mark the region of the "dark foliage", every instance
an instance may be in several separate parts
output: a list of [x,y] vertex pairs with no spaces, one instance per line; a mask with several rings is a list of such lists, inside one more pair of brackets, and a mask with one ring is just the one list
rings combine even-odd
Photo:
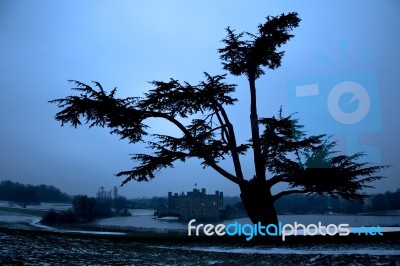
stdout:
[[291,195],[279,199],[275,203],[278,213],[282,214],[287,213],[295,214],[314,213],[322,214],[331,213],[338,213],[355,214],[373,212],[381,212],[395,210],[400,210],[400,188],[397,191],[371,195],[363,204],[358,201],[352,200],[346,200],[342,198],[334,198],[323,195],[318,195],[311,199],[303,195]]
[[43,224],[48,225],[55,225],[70,224],[74,224],[79,222],[79,220],[75,213],[74,214],[71,210],[62,212],[53,210],[49,210],[42,218],[40,222]]
[[[211,76],[205,73],[207,80],[195,86],[187,83],[182,84],[175,80],[168,82],[151,82],[156,88],[146,93],[144,98],[129,98],[121,99],[115,98],[115,90],[108,94],[103,89],[99,83],[94,83],[98,90],[77,81],[70,81],[77,86],[73,89],[80,92],[80,96],[72,96],[62,99],[52,100],[62,109],[55,118],[63,123],[70,123],[75,127],[82,124],[81,118],[85,118],[85,122],[92,126],[110,127],[111,133],[120,135],[121,139],[129,139],[130,143],[145,142],[149,148],[153,150],[155,154],[135,154],[131,156],[133,160],[140,162],[139,166],[127,171],[120,172],[117,176],[127,176],[123,184],[133,179],[139,181],[146,181],[155,177],[155,173],[159,170],[166,167],[172,167],[174,161],[180,160],[184,161],[188,158],[200,158],[205,166],[211,166],[226,177],[237,183],[241,181],[218,166],[217,162],[229,154],[232,136],[228,134],[231,130],[231,125],[222,105],[232,104],[237,100],[228,95],[234,91],[234,86],[223,82],[225,78],[224,76]],[[179,137],[159,134],[151,134],[147,131],[148,127],[143,121],[150,118],[166,119],[181,130],[183,135]],[[185,118],[199,112],[204,115],[204,119],[192,119],[191,123],[185,125],[179,121],[178,117]],[[243,153],[248,149],[247,144],[234,147],[235,153]],[[175,100],[175,105],[169,102]],[[145,139],[146,135],[152,138]]]
[[383,194],[379,194],[371,196],[369,200],[370,204],[368,209],[366,209],[372,211],[393,210],[400,210],[400,189],[396,189],[398,190],[394,192],[389,191]]
[[[113,191],[106,191],[104,187],[100,187],[97,193],[96,198],[85,195],[78,195],[73,197],[72,202],[72,208],[67,211],[60,211],[50,210],[41,218],[41,223],[49,225],[60,224],[64,224],[85,223],[93,221],[94,219],[107,218],[117,215],[118,216],[130,216],[128,209],[128,200],[123,196],[118,195],[118,189],[115,187]],[[115,212],[111,211],[114,207]]]
[[226,29],[227,33],[227,37],[222,40],[226,47],[219,49],[220,56],[224,69],[237,76],[243,75],[252,76],[257,78],[265,73],[262,67],[273,69],[280,67],[284,51],[277,51],[281,46],[291,39],[294,35],[288,33],[293,29],[299,26],[300,20],[297,13],[293,13],[283,14],[279,16],[268,16],[265,23],[258,25],[258,30],[256,34],[245,32],[237,33],[229,27]]
[[0,200],[9,201],[15,202],[25,206],[31,204],[36,204],[42,202],[68,202],[72,199],[65,193],[62,193],[59,189],[53,186],[43,185],[39,185],[37,186],[21,184],[17,182],[13,182],[9,180],[0,182]]
[[[378,194],[373,194],[366,199],[363,203],[357,200],[348,200],[341,198],[336,198],[326,195],[317,195],[311,198],[303,194],[294,194],[282,197],[275,201],[275,207],[278,214],[327,214],[331,213],[340,214],[356,214],[373,212],[374,213],[384,213],[386,211],[400,211],[400,188],[393,192],[389,191]],[[225,207],[228,212],[234,212],[233,216],[239,214],[244,207],[239,197],[224,197],[224,201],[227,205]]]
[[72,209],[77,218],[79,218],[81,222],[88,222],[93,220],[96,216],[96,199],[92,197],[89,197],[85,195],[78,195],[73,198],[72,205]]
[[[336,143],[327,136],[307,136],[298,121],[290,116],[284,117],[281,110],[277,117],[258,119],[255,80],[265,73],[263,68],[274,69],[280,66],[284,51],[277,50],[294,36],[288,33],[298,26],[300,21],[296,12],[273,17],[267,17],[265,23],[259,25],[256,34],[246,32],[238,33],[227,27],[227,37],[222,40],[226,47],[218,49],[224,69],[233,75],[245,75],[249,82],[250,96],[251,141],[244,143],[237,143],[234,128],[225,109],[226,105],[233,105],[237,100],[233,96],[236,86],[225,82],[226,75],[210,75],[205,72],[205,80],[195,85],[173,79],[166,82],[160,81],[151,82],[153,88],[141,97],[117,98],[115,88],[108,94],[98,82],[93,82],[93,86],[72,79],[73,89],[79,94],[49,101],[61,109],[54,118],[63,124],[69,124],[76,127],[86,123],[90,126],[109,127],[111,134],[116,134],[132,143],[144,142],[152,153],[132,155],[132,159],[139,164],[132,169],[118,173],[117,176],[125,176],[122,185],[132,180],[147,181],[155,177],[158,171],[164,168],[173,167],[175,161],[185,161],[190,158],[198,158],[204,167],[210,167],[229,180],[239,185],[244,206],[253,222],[277,222],[273,202],[283,196],[296,193],[303,193],[311,196],[326,194],[336,197],[364,200],[365,195],[359,192],[364,188],[369,187],[370,182],[383,178],[377,172],[386,166],[375,166],[359,161],[364,154],[358,153],[350,156],[342,155],[334,150]],[[150,133],[146,120],[153,118],[165,120],[181,131],[179,136]],[[248,178],[243,176],[240,156],[245,154],[249,149],[253,151],[255,176]],[[234,168],[234,173],[225,170],[217,163],[231,157]],[[271,188],[278,183],[286,183],[289,189],[272,196]]]
[[305,193],[309,195],[313,195],[326,193],[334,197],[341,197],[347,199],[357,199],[361,200],[365,198],[365,194],[359,193],[362,189],[372,187],[367,183],[384,178],[374,173],[387,166],[371,166],[365,162],[359,162],[364,155],[363,153],[359,153],[349,156],[340,154],[334,150],[337,143],[330,140],[330,137],[325,135],[309,136],[302,130],[303,126],[298,124],[298,120],[290,116],[284,117],[281,110],[277,117],[260,119],[260,123],[264,126],[264,130],[261,135],[261,144],[266,167],[273,176],[269,181],[271,185],[282,182],[287,183],[291,189],[274,195],[276,199],[286,194],[299,193]]

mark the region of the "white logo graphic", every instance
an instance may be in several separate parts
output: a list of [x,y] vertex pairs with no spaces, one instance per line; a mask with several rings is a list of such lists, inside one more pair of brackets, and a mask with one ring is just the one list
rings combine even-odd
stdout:
[[[359,122],[366,117],[370,109],[371,104],[369,95],[365,88],[358,83],[349,81],[345,81],[338,84],[331,90],[328,96],[327,103],[328,110],[330,114],[334,119],[340,123],[345,124],[355,124]],[[339,105],[339,101],[342,95],[347,94],[345,93],[349,93],[353,94],[350,104],[357,100],[359,101],[358,108],[353,112],[349,113],[345,112],[341,109]]]

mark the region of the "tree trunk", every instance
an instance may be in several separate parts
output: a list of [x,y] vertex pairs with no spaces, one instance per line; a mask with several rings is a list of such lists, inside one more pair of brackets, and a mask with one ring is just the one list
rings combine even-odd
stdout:
[[256,179],[265,179],[265,163],[262,156],[261,149],[261,143],[259,133],[259,124],[257,110],[256,90],[255,83],[255,71],[250,71],[248,75],[250,90],[251,101],[250,106],[250,116],[251,128],[253,148]]
[[241,194],[241,198],[245,208],[252,223],[257,224],[259,221],[263,225],[273,224],[278,225],[278,220],[275,208],[274,203],[270,189],[265,180],[255,179],[255,178],[240,186]]

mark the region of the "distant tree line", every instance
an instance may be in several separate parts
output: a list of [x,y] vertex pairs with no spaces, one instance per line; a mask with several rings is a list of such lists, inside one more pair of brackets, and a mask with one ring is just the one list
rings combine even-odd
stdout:
[[303,195],[291,195],[290,197],[282,198],[276,202],[276,207],[280,214],[285,213],[316,213],[320,214],[331,213],[338,213],[353,214],[371,212],[377,212],[395,210],[400,210],[400,189],[397,189],[397,191],[393,192],[388,191],[385,193],[370,195],[363,204],[359,201],[355,200],[350,201],[340,198],[334,198],[323,195],[317,196],[310,200]]
[[67,211],[60,211],[50,210],[42,217],[41,223],[49,225],[60,224],[64,224],[85,223],[93,221],[94,219],[105,218],[116,216],[130,216],[130,213],[128,212],[129,202],[126,197],[119,195],[117,187],[112,190],[106,191],[104,187],[100,187],[95,197],[89,197],[86,195],[78,195],[73,197],[72,202],[72,208]]
[[[22,184],[8,180],[0,181],[0,200],[14,202],[23,206],[45,202],[72,202],[72,209],[66,212],[57,212],[53,210],[49,212],[53,218],[49,216],[53,221],[60,220],[61,223],[86,222],[98,218],[129,215],[128,209],[140,208],[151,209],[156,209],[160,206],[169,204],[166,197],[137,198],[129,200],[126,197],[119,195],[117,187],[110,190],[100,187],[96,194],[96,197],[89,197],[85,195],[71,196],[64,193],[54,186],[42,184],[38,186]],[[359,201],[350,201],[342,199],[337,199],[322,195],[310,199],[303,195],[292,195],[279,199],[275,204],[278,214],[311,214],[340,213],[353,214],[367,212],[375,212],[395,210],[400,210],[400,188],[393,192],[388,191],[384,193],[371,195],[362,205]],[[225,207],[232,216],[245,213],[245,210],[239,197],[233,197],[225,196],[224,201]]]
[[131,198],[130,203],[133,209],[157,209],[161,206],[164,206],[168,205],[168,201],[167,197],[163,197],[156,196],[149,198],[144,197],[142,198],[138,198],[132,199]]
[[65,193],[62,192],[57,188],[53,186],[41,184],[43,185],[36,185],[38,186],[21,184],[17,182],[13,182],[9,180],[0,182],[0,200],[14,202],[24,207],[31,204],[37,204],[41,202],[71,202],[71,197]]
[[[400,188],[396,192],[388,192],[372,195],[367,198],[363,204],[356,200],[351,200],[337,199],[323,195],[316,196],[311,199],[301,194],[296,194],[281,198],[275,204],[278,214],[317,214],[336,213],[353,214],[367,212],[375,212],[393,210],[400,210]],[[224,196],[224,205],[225,207],[224,216],[231,217],[243,216],[247,215],[244,207],[239,196]],[[157,209],[158,207],[168,205],[168,201],[167,197],[153,197],[149,198],[141,198],[129,199],[130,208]]]
[[[393,192],[388,191],[384,193],[371,195],[363,204],[361,202],[353,200],[354,201],[345,200],[340,198],[336,199],[328,196],[322,195],[316,196],[311,199],[303,195],[292,195],[282,198],[275,202],[275,206],[278,214],[318,214],[337,213],[352,214],[372,212],[380,212],[394,210],[400,210],[400,189],[397,189],[397,191]],[[225,207],[229,214],[234,215],[234,213],[241,213],[244,209],[239,197],[230,197],[226,199],[224,197]]]

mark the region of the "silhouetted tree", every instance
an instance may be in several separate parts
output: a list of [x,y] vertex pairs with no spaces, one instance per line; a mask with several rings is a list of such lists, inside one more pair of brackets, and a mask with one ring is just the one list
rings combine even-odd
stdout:
[[167,203],[167,199],[163,197],[152,197],[149,202],[149,206],[155,209],[159,208],[161,206],[165,206]]
[[118,188],[115,186],[112,191],[113,197],[112,199],[113,207],[115,210],[116,214],[129,215],[128,208],[128,201],[126,197],[119,195]]
[[113,207],[112,191],[106,191],[103,186],[101,186],[96,194],[96,202],[94,212],[95,210],[95,217],[98,218],[102,218],[111,217],[112,215],[112,205]]
[[17,182],[13,182],[9,180],[5,181],[0,181],[0,200],[5,200],[12,201],[18,204],[24,208],[29,205],[41,203],[37,193],[38,187],[31,185],[27,185],[21,184]]
[[92,197],[88,197],[85,195],[79,195],[74,197],[72,203],[73,211],[74,213],[81,222],[85,222],[92,221],[96,216],[96,212],[95,214],[96,208],[96,199]]
[[122,196],[116,196],[118,197],[114,198],[114,208],[116,213],[119,214],[128,215],[128,201],[126,197]]
[[5,180],[7,181],[1,181],[0,184],[0,200],[14,201],[15,202],[21,205],[25,202],[25,196],[24,194],[26,191],[27,186],[19,183],[17,182],[13,182],[9,180]]
[[115,186],[114,185],[113,192],[113,198],[114,200],[118,198],[119,194],[118,192],[118,188]]
[[[273,17],[268,16],[265,23],[259,25],[256,34],[246,32],[238,33],[227,27],[227,37],[222,40],[226,46],[218,50],[224,69],[233,75],[246,77],[249,83],[250,101],[251,142],[238,144],[233,126],[225,109],[226,105],[232,105],[238,100],[231,96],[237,86],[225,83],[226,74],[213,76],[205,72],[205,80],[196,85],[172,79],[166,82],[160,81],[150,82],[155,87],[140,97],[116,98],[116,88],[107,94],[99,82],[94,82],[95,88],[73,79],[74,89],[80,94],[50,101],[62,109],[54,117],[64,125],[68,123],[75,127],[85,123],[91,127],[96,126],[110,128],[112,134],[116,134],[132,143],[144,142],[152,150],[153,154],[134,154],[131,158],[140,164],[130,170],[121,172],[116,175],[126,177],[122,185],[132,180],[147,181],[155,177],[158,170],[172,166],[175,161],[185,161],[190,158],[198,158],[204,167],[210,167],[240,187],[242,200],[252,222],[277,223],[277,219],[274,202],[283,196],[296,193],[305,193],[310,196],[327,193],[331,196],[362,200],[366,197],[359,192],[370,182],[382,178],[374,175],[383,166],[370,166],[365,163],[358,163],[361,153],[350,156],[336,154],[333,150],[336,143],[331,141],[324,135],[307,137],[296,120],[291,117],[284,117],[281,111],[276,118],[258,118],[256,94],[256,80],[265,73],[263,68],[275,69],[280,66],[284,51],[277,50],[294,36],[288,33],[299,25],[300,20],[296,12]],[[167,121],[180,130],[182,136],[149,133],[145,120],[154,118]],[[240,159],[251,147],[253,152],[254,162],[254,176],[250,179],[243,175]],[[219,166],[219,161],[231,157],[234,168],[234,174]],[[288,189],[273,195],[270,189],[279,183],[288,183]]]
[[[54,209],[50,209],[52,210],[47,211],[41,219],[40,223],[47,225],[54,225],[59,224],[57,225],[67,224],[71,224],[78,223],[82,221],[82,218],[78,218],[78,217],[72,210],[64,211],[55,211]],[[83,219],[85,222],[89,220],[85,219],[87,218]]]
[[71,200],[69,196],[65,193],[63,193],[57,188],[53,186],[43,185],[44,184],[36,186],[21,184],[17,182],[13,182],[9,180],[5,180],[0,182],[0,200],[14,201],[22,206],[26,206],[33,203],[48,202],[67,202]]
[[387,191],[385,194],[385,195],[387,199],[388,205],[388,209],[391,210],[400,210],[400,189],[396,189],[398,190],[394,192]]
[[40,202],[70,202],[71,200],[70,196],[69,196],[65,193],[61,192],[58,188],[55,187],[50,185],[46,185],[42,184],[43,185],[36,186],[36,191],[37,197]]

